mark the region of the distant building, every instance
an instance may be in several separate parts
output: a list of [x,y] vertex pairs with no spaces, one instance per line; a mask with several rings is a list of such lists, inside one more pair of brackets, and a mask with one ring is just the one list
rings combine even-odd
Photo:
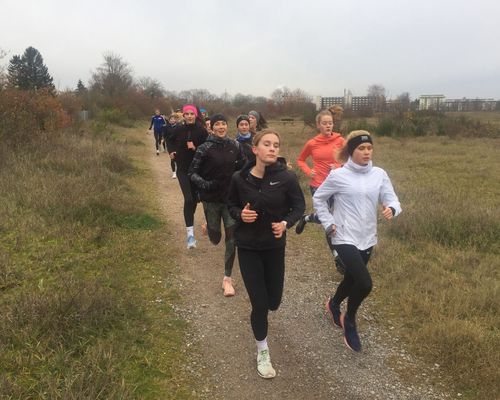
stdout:
[[421,95],[419,99],[419,110],[434,110],[438,111],[443,109],[443,104],[445,99],[445,95]]
[[380,101],[375,97],[371,96],[353,96],[350,90],[344,89],[344,96],[340,97],[324,97],[318,96],[316,102],[316,106],[317,110],[324,109],[328,108],[334,105],[339,105],[346,109],[350,109],[354,111],[367,110],[375,110],[380,105]]
[[491,98],[483,99],[471,99],[464,98],[460,99],[446,99],[443,105],[445,111],[465,111],[463,112],[472,111],[492,111],[496,110],[497,106],[497,101]]

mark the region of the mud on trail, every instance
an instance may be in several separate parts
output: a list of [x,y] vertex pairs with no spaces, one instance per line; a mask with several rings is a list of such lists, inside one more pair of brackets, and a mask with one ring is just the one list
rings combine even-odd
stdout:
[[186,250],[186,234],[182,211],[182,196],[177,180],[171,178],[170,161],[167,153],[154,154],[151,135],[142,139],[152,150],[146,161],[150,164],[162,213],[170,228],[170,234],[165,241],[167,246],[175,249],[178,277],[176,283],[181,294],[181,303],[176,305],[176,310],[189,324],[189,333],[185,345],[196,349],[190,363],[182,368],[197,377],[198,387],[193,388],[193,397],[208,399],[395,399],[400,400],[447,399],[452,397],[432,386],[426,376],[432,376],[432,371],[420,371],[422,378],[410,384],[400,379],[388,360],[396,358],[411,365],[417,362],[399,346],[398,340],[386,332],[382,332],[375,322],[377,315],[368,299],[361,307],[358,318],[363,351],[355,354],[344,345],[341,330],[333,325],[324,305],[338,283],[340,276],[335,270],[325,243],[318,243],[308,234],[308,230],[322,229],[318,226],[308,226],[300,237],[291,228],[287,236],[285,286],[282,304],[278,311],[269,313],[269,333],[268,340],[272,361],[277,373],[276,378],[269,380],[261,379],[256,372],[256,348],[250,325],[250,305],[236,260],[233,272],[236,296],[225,299],[221,288],[224,268],[223,263],[224,248],[223,241],[217,246],[212,245],[206,236],[202,236],[200,226],[204,221],[202,205],[198,205],[195,218],[196,249]]

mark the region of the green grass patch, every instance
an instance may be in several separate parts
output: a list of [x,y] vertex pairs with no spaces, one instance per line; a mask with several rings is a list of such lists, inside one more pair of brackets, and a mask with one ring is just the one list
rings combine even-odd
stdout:
[[144,171],[134,167],[135,161],[128,157],[127,131],[122,131],[118,140],[85,133],[74,136],[55,133],[36,138],[29,145],[31,152],[14,148],[0,150],[3,157],[0,173],[0,341],[0,398],[12,398],[173,399],[192,398],[193,379],[182,368],[189,354],[182,350],[186,323],[175,314],[173,305],[180,299],[171,282],[176,267],[168,260],[173,258],[173,252],[167,247],[158,251],[158,237],[166,236],[168,227],[160,220],[154,199],[138,190],[144,189]]

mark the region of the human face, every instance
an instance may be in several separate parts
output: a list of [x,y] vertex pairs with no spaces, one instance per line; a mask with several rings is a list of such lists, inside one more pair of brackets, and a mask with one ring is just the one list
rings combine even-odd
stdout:
[[217,121],[213,126],[212,130],[215,135],[222,138],[226,136],[227,134],[227,122],[223,121]]
[[320,133],[327,136],[331,135],[333,128],[333,118],[330,116],[322,116],[320,120],[317,124],[317,128],[319,132]]
[[373,148],[372,144],[370,143],[362,143],[354,150],[352,155],[351,157],[353,162],[359,165],[367,165],[372,158]]
[[172,117],[169,119],[169,123],[172,125],[176,124],[177,121],[176,120],[174,117]]
[[277,159],[279,153],[279,149],[280,145],[279,138],[275,134],[269,133],[262,136],[257,145],[252,147],[253,152],[256,156],[257,159],[265,165],[269,165],[274,163]]
[[237,127],[239,132],[242,134],[247,134],[250,130],[250,125],[248,121],[244,120],[241,120]]
[[257,124],[257,120],[255,116],[251,115],[249,115],[249,123],[250,121],[249,128],[252,129],[256,129]]
[[155,115],[159,116],[160,114],[160,110],[155,110]]
[[192,111],[186,111],[183,115],[184,118],[187,124],[194,124],[196,119],[196,114]]

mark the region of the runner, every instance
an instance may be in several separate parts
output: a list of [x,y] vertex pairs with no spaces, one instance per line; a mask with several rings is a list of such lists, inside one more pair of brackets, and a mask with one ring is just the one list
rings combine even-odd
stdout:
[[195,188],[188,176],[188,170],[194,156],[197,147],[204,143],[208,135],[203,124],[198,117],[199,113],[196,106],[187,103],[182,110],[185,124],[177,126],[173,133],[167,140],[167,146],[170,156],[176,163],[177,168],[176,172],[178,180],[184,199],[183,211],[187,234],[187,248],[191,249],[196,247],[196,241],[194,235],[194,216],[197,204],[197,200]]
[[252,110],[248,114],[250,126],[250,131],[254,134],[264,129],[268,129],[267,122],[264,118],[260,112]]
[[[174,114],[170,115],[169,118],[168,122],[165,127],[163,133],[164,146],[167,147],[167,143],[169,138],[174,132],[178,124],[178,115],[174,113]],[[172,179],[176,179],[177,178],[176,173],[176,164],[173,158],[171,160]]]
[[[351,132],[347,137],[347,141],[340,151],[338,157],[339,161],[345,162],[344,166],[331,172],[313,196],[313,203],[324,228],[345,267],[345,275],[334,296],[325,304],[335,324],[344,330],[344,343],[354,351],[361,352],[361,345],[356,326],[356,313],[360,305],[372,290],[372,281],[367,266],[372,250],[377,241],[377,208],[380,201],[382,205],[382,215],[387,221],[402,212],[401,207],[388,175],[383,169],[373,166],[371,161],[373,151],[372,138],[369,132],[360,130]],[[343,315],[340,308],[341,304],[347,297],[347,312]],[[335,204],[332,214],[327,201],[333,196]]]
[[251,303],[251,324],[257,346],[257,373],[264,378],[273,378],[276,374],[271,362],[267,341],[268,329],[268,312],[277,310],[281,302],[284,282],[285,261],[286,228],[292,226],[301,216],[305,208],[304,197],[295,174],[287,168],[286,160],[278,157],[280,144],[279,134],[271,130],[266,130],[255,134],[253,151],[257,159],[246,164],[244,168],[233,175],[229,191],[228,204],[231,216],[236,220],[235,238],[241,272]]
[[250,130],[250,121],[248,115],[238,115],[236,122],[237,130],[236,135],[236,139],[240,144],[242,148],[243,153],[245,156],[246,160],[251,161],[255,160],[255,156],[252,150],[252,144],[253,136]]
[[156,109],[151,121],[150,126],[148,130],[150,131],[154,127],[153,131],[155,140],[156,154],[159,155],[161,146],[161,142],[163,135],[163,131],[165,124],[166,126],[166,121],[163,115],[161,115],[160,110]]
[[[310,178],[309,184],[311,196],[326,178],[331,170],[341,166],[335,156],[337,150],[343,146],[345,142],[339,133],[333,132],[334,120],[330,111],[324,110],[317,114],[316,119],[316,123],[318,134],[307,142],[303,148],[297,160],[297,164],[302,171]],[[311,214],[302,216],[295,229],[297,234],[301,234],[303,231],[307,222],[312,222],[321,224],[316,214]],[[343,266],[338,260],[336,251],[333,248],[327,234],[326,240],[334,258],[337,269],[342,275],[343,272]],[[310,157],[312,160],[312,168],[310,168],[306,161]],[[329,201],[329,206],[333,207],[333,201]]]
[[225,264],[222,288],[226,297],[235,295],[231,276],[235,257],[234,234],[234,228],[235,220],[230,216],[226,203],[227,194],[231,178],[234,172],[242,167],[244,163],[244,157],[239,145],[236,141],[227,136],[228,127],[226,118],[221,114],[215,114],[210,118],[213,134],[208,137],[207,141],[197,148],[189,170],[190,179],[197,187],[203,206],[207,223],[206,227],[209,239],[216,246],[222,238],[221,227],[221,220],[224,226],[225,240]]

